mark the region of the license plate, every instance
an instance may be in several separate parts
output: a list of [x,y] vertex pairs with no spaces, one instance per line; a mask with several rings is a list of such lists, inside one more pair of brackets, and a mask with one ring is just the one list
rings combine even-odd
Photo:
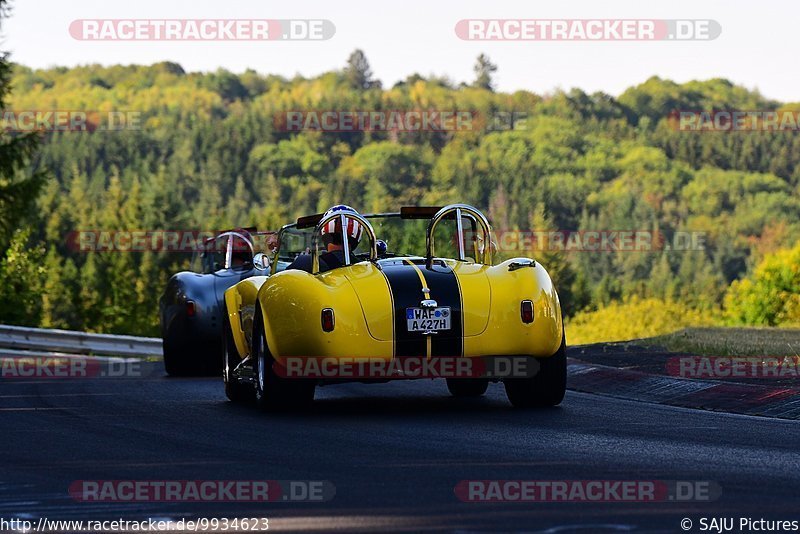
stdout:
[[450,330],[451,326],[451,311],[450,307],[437,307],[433,308],[407,308],[407,328],[409,332],[418,332],[433,331]]

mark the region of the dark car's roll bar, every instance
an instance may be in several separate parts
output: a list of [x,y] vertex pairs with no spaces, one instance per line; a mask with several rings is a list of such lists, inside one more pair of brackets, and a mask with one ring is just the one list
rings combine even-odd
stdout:
[[426,236],[426,262],[430,265],[434,256],[434,233],[437,225],[443,218],[453,212],[455,212],[455,216],[457,228],[458,252],[458,260],[463,261],[466,259],[465,247],[462,223],[462,216],[467,215],[478,223],[483,234],[484,244],[483,257],[481,263],[488,265],[492,265],[492,238],[491,227],[487,219],[478,209],[466,204],[451,204],[440,209],[431,219],[428,225]]
[[254,235],[255,231],[251,232],[247,229],[239,230],[228,230],[211,237],[204,239],[203,243],[194,249],[193,256],[191,260],[190,270],[197,270],[196,262],[198,261],[198,255],[202,255],[207,253],[212,249],[215,242],[222,237],[226,237],[225,250],[225,257],[222,264],[219,269],[230,269],[232,264],[233,246],[233,237],[241,238],[247,245],[251,261],[255,254],[252,235]]
[[347,218],[352,219],[358,222],[363,226],[370,241],[370,261],[375,262],[378,256],[377,251],[377,242],[376,235],[373,228],[366,218],[358,214],[351,212],[334,212],[327,216],[323,216],[317,224],[312,237],[312,244],[311,248],[312,256],[312,274],[319,274],[319,257],[318,244],[322,229],[324,225],[333,220],[339,218],[341,223],[343,241],[344,265],[350,265],[350,254],[349,241],[347,233]]

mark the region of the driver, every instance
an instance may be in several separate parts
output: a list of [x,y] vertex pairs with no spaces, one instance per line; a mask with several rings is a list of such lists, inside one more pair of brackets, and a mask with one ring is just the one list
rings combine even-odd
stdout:
[[[341,218],[337,218],[326,223],[320,232],[321,238],[326,251],[319,255],[319,269],[320,273],[344,266],[345,261]],[[357,220],[346,218],[348,242],[351,255],[357,247],[363,235],[364,229]],[[312,254],[300,254],[286,269],[297,269],[312,273]],[[355,209],[345,205],[336,205],[326,211],[323,217],[340,212],[359,214]]]

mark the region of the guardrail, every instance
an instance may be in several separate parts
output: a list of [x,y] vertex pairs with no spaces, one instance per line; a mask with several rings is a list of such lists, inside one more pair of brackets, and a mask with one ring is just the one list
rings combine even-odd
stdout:
[[0,325],[0,348],[99,355],[128,356],[138,356],[143,357],[162,356],[162,341],[158,338],[103,334],[93,334],[75,331],[50,329],[43,329],[4,325]]

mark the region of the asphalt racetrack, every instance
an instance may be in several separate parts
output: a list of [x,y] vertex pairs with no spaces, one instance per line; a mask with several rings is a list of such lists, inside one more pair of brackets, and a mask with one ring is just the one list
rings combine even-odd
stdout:
[[[451,399],[443,381],[418,380],[380,384],[349,384],[318,388],[314,410],[304,414],[263,414],[253,406],[231,404],[223,395],[221,380],[210,378],[168,378],[160,363],[146,363],[141,377],[118,379],[13,379],[0,382],[0,414],[4,460],[0,478],[0,518],[96,519],[148,519],[267,517],[270,531],[340,531],[665,532],[682,532],[681,520],[692,520],[691,532],[700,532],[700,518],[740,518],[790,520],[800,518],[800,424],[791,421],[722,414],[607,398],[569,391],[561,408],[518,412],[509,406],[501,385],[493,384],[483,399]],[[90,502],[69,496],[70,485],[87,480],[242,480],[325,481],[336,494],[329,500],[258,502]],[[717,483],[722,492],[716,500],[647,502],[463,502],[453,489],[464,480],[592,481],[696,481]]]

